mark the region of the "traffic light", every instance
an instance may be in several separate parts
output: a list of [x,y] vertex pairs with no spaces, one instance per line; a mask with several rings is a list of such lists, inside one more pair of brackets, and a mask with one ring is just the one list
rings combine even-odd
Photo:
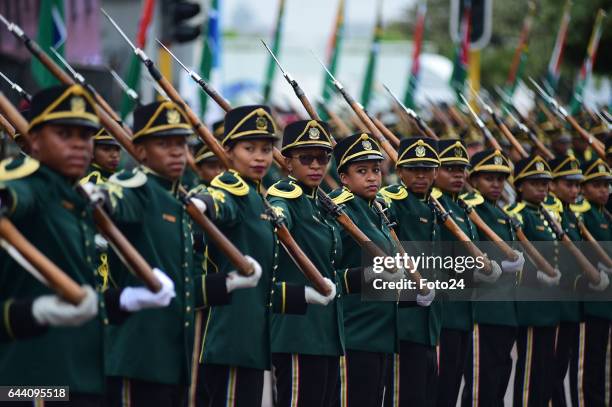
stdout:
[[198,25],[191,25],[186,22],[200,12],[200,5],[194,1],[171,0],[165,0],[162,4],[162,38],[164,42],[176,42],[180,43],[192,41],[200,35],[202,28]]
[[451,0],[450,28],[450,32],[452,39],[456,42],[460,40],[460,30],[464,7],[469,2],[471,9],[470,49],[481,49],[487,45],[491,37],[492,13],[492,0]]

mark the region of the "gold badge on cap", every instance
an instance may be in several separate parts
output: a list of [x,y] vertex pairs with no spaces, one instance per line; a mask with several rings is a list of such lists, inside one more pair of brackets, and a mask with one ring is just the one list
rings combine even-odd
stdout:
[[71,111],[74,113],[84,113],[86,110],[86,106],[84,98],[80,96],[73,96],[70,100]]
[[257,118],[255,123],[257,130],[267,130],[268,128],[268,121],[265,117],[261,116]]
[[372,145],[370,141],[368,140],[363,140],[362,142],[362,146],[364,150],[370,150],[372,149]]
[[415,148],[415,155],[420,158],[424,157],[426,154],[426,148],[420,145]]
[[455,157],[462,157],[463,153],[462,155],[462,149],[459,147],[455,147],[454,149],[454,153]]
[[318,140],[320,137],[320,132],[318,128],[313,128],[310,128],[308,132],[309,138],[313,140]]
[[494,165],[502,165],[503,163],[502,157],[498,155],[497,154],[494,158]]
[[598,172],[602,173],[606,172],[606,168],[604,164],[599,164],[597,168]]
[[167,123],[172,125],[180,123],[180,115],[178,111],[173,109],[170,109],[166,111],[166,115]]
[[545,168],[543,163],[541,162],[537,162],[535,165],[536,170],[539,171],[544,171]]
[[572,161],[574,160],[570,161],[570,167],[573,171],[574,170],[578,169],[578,165],[577,161]]

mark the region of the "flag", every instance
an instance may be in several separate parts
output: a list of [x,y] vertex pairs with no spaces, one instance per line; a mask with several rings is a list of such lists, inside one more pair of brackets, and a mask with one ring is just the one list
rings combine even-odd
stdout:
[[[152,20],[155,7],[155,0],[144,0],[142,9],[142,13],[139,21],[135,45],[139,48],[144,49],[146,42],[147,31]],[[126,83],[130,88],[139,91],[140,76],[141,70],[141,61],[134,53],[131,58],[127,76]],[[124,94],[122,99],[120,111],[121,118],[123,119],[135,108],[135,102],[128,96]]]
[[375,78],[376,64],[380,48],[380,42],[383,32],[383,18],[382,14],[383,4],[383,0],[378,0],[377,7],[377,16],[369,54],[368,62],[362,88],[361,97],[361,104],[367,109],[370,98],[373,84]]
[[[274,40],[271,49],[275,55],[279,56],[282,32],[283,20],[285,5],[285,0],[279,0],[279,5],[277,19],[274,34]],[[275,62],[272,56],[270,54],[268,61],[268,63],[263,93],[264,97],[264,103],[267,103],[269,99],[276,69]]]
[[548,65],[545,83],[548,91],[553,96],[556,92],[558,82],[560,75],[560,68],[569,25],[571,18],[570,12],[572,3],[571,0],[567,0],[565,4],[560,26],[557,35],[553,51]]
[[[63,57],[64,53],[64,44],[66,40],[67,34],[64,18],[64,0],[49,0],[40,2],[40,7],[38,27],[37,41],[43,51],[49,53],[49,48],[53,46]],[[33,76],[40,87],[44,88],[59,83],[52,73],[47,70],[37,59],[33,59],[31,67]]]
[[[220,0],[211,0],[207,18],[204,23],[203,32],[206,34],[203,40],[204,42],[199,69],[201,77],[208,82],[214,87],[214,82],[218,82],[221,52],[220,6]],[[208,94],[201,92],[200,97],[200,112],[202,117],[206,114],[209,100]]]
[[579,112],[582,105],[582,96],[584,88],[591,74],[594,63],[595,63],[597,50],[602,31],[603,21],[605,17],[605,13],[601,8],[598,12],[589,43],[586,56],[580,71],[574,90],[571,102],[570,103],[570,113],[573,115]]
[[528,53],[529,38],[533,19],[535,11],[535,5],[530,2],[529,5],[529,11],[524,20],[518,45],[517,46],[510,69],[505,88],[507,94],[512,97],[516,88],[519,79],[524,69]]
[[[335,75],[337,71],[344,29],[345,7],[345,0],[339,0],[337,12],[334,24],[334,28],[328,45],[327,66],[330,72]],[[334,87],[331,79],[325,71],[324,74],[322,96],[323,102],[327,103],[333,93]],[[323,109],[319,109],[319,114],[323,121],[329,118]]]
[[464,92],[465,83],[469,61],[470,38],[471,22],[471,0],[465,0],[460,25],[460,42],[456,45],[453,70],[450,81],[451,87],[456,91],[456,100],[460,99],[459,94]]
[[415,106],[415,94],[418,82],[420,67],[420,55],[422,46],[427,8],[427,4],[426,0],[424,0],[419,3],[417,10],[417,15],[413,43],[412,63],[404,98],[404,103],[407,107],[414,108]]

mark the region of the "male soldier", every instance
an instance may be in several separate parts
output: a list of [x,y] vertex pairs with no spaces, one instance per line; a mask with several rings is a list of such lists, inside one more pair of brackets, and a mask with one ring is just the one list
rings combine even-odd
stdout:
[[[439,164],[436,141],[430,138],[413,137],[404,139],[400,143],[396,168],[402,183],[382,188],[381,194],[389,204],[390,218],[397,223],[396,231],[401,242],[414,241],[406,251],[410,254],[433,254],[433,242],[439,240],[439,226],[434,212],[428,204],[430,194]],[[442,314],[441,303],[435,302],[428,307],[407,307],[399,303],[398,318],[399,354],[395,354],[387,382],[385,397],[385,406],[434,406],[437,392],[437,360],[436,347],[439,339]],[[432,280],[436,279],[434,273],[421,270],[423,277]]]
[[95,184],[101,184],[107,181],[109,177],[117,171],[120,162],[121,148],[119,143],[102,127],[93,137],[94,144],[93,157],[87,176],[82,179],[81,183],[91,182]]
[[536,155],[517,162],[514,169],[514,185],[517,191],[518,199],[516,203],[505,208],[506,212],[520,222],[525,235],[532,242],[547,242],[535,246],[555,269],[555,276],[550,276],[531,267],[520,275],[519,288],[516,307],[519,327],[517,339],[517,348],[518,352],[514,388],[514,402],[516,406],[537,405],[546,405],[552,396],[555,377],[550,371],[555,365],[555,347],[556,331],[560,315],[560,305],[554,301],[533,301],[534,298],[543,298],[559,294],[553,288],[560,283],[561,274],[558,269],[559,257],[557,237],[546,218],[541,204],[547,196],[549,183],[552,178],[550,168],[542,157]]
[[[610,373],[611,357],[609,349],[611,339],[610,334],[612,327],[612,290],[610,286],[605,290],[599,293],[592,292],[584,296],[583,309],[583,322],[580,323],[579,330],[578,346],[572,366],[573,390],[572,399],[573,405],[606,405],[612,403],[608,389],[611,383]],[[608,253],[610,253],[610,241],[612,241],[612,220],[605,207],[608,198],[610,181],[612,180],[612,175],[608,166],[602,159],[597,158],[587,162],[582,166],[583,178],[581,187],[584,198],[583,203],[572,208],[581,213],[586,228]],[[612,270],[605,268],[603,264],[599,264],[598,268],[610,274]],[[595,255],[589,257],[596,258]]]
[[[439,392],[437,402],[438,407],[455,406],[457,399],[462,377],[466,366],[470,335],[473,329],[473,311],[471,302],[453,300],[444,304],[439,350]],[[448,139],[438,141],[438,151],[441,167],[436,177],[435,184],[437,188],[431,195],[436,197],[455,222],[472,241],[479,241],[479,236],[476,227],[469,218],[466,210],[458,204],[458,198],[465,185],[467,177],[466,169],[469,165],[467,150],[461,141],[456,139]],[[471,286],[472,280],[492,283],[502,274],[497,263],[493,262],[494,266],[491,276],[477,270],[466,270],[460,274],[453,274],[452,270],[447,271],[449,276],[462,280],[466,286]],[[443,248],[443,255],[462,256],[466,255],[465,249],[457,247],[457,243],[447,243],[448,246]],[[458,242],[457,238],[446,228],[441,228],[441,242]]]
[[[120,228],[148,262],[164,269],[169,274],[161,276],[175,286],[176,294],[168,307],[161,310],[149,310],[132,316],[120,327],[110,329],[110,351],[106,361],[109,391],[109,402],[113,407],[125,403],[136,406],[182,406],[190,374],[194,334],[194,308],[207,305],[205,299],[226,298],[233,289],[241,288],[240,284],[228,287],[224,276],[213,281],[194,271],[192,260],[193,250],[189,218],[178,195],[179,181],[186,164],[186,137],[193,133],[182,110],[168,100],[138,107],[134,113],[134,133],[132,141],[142,167],[120,172],[112,176],[106,186],[110,194],[111,214]],[[111,280],[120,287],[137,283],[134,276],[119,264],[114,255],[110,257]],[[139,308],[142,288],[132,288],[121,301],[122,308],[129,311]],[[200,207],[206,205],[197,200]],[[258,280],[256,272],[253,279]]]
[[[476,287],[477,301],[473,301],[474,319],[475,324],[469,348],[462,402],[462,406],[470,406],[476,399],[483,406],[503,405],[512,367],[511,351],[515,342],[518,325],[514,297],[517,275],[521,273],[525,261],[522,253],[516,251],[518,258],[514,261],[507,260],[493,244],[489,243],[487,247],[487,253],[490,257],[501,261],[502,275],[494,284],[480,285]],[[505,183],[511,172],[509,161],[499,150],[486,150],[474,155],[470,161],[469,180],[475,191],[460,196],[504,242],[511,242],[517,239],[508,217],[498,205]],[[488,240],[484,234],[480,234],[481,240]]]
[[[103,325],[124,319],[126,313],[121,301],[125,298],[125,291],[109,290],[100,300],[90,287],[95,285],[95,264],[94,227],[89,201],[74,189],[75,184],[84,175],[92,155],[92,135],[100,127],[92,96],[79,85],[51,87],[36,94],[33,98],[28,135],[33,158],[26,158],[2,163],[0,179],[4,183],[0,190],[0,202],[8,217],[28,240],[77,283],[85,285],[86,297],[78,307],[68,306],[49,293],[49,289],[23,270],[9,256],[3,256],[0,262],[0,298],[38,298],[24,302],[4,302],[4,329],[8,335],[18,337],[32,330],[30,312],[37,325],[61,326],[77,325],[96,315],[99,306],[99,316],[80,326],[48,330],[33,339],[2,344],[0,348],[0,384],[17,386],[51,385],[70,387],[70,406],[101,406],[104,387]],[[140,297],[142,306],[164,306],[151,291],[143,290]],[[162,292],[172,294],[172,288],[164,285]]]

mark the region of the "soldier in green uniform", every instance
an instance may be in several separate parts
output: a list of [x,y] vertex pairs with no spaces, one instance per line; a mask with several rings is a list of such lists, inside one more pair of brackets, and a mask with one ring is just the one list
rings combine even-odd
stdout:
[[[488,256],[499,261],[503,272],[497,281],[492,284],[478,284],[475,289],[475,300],[472,304],[474,315],[474,327],[468,350],[464,389],[462,395],[462,406],[470,406],[476,401],[482,405],[492,406],[504,404],[504,397],[510,378],[512,367],[511,351],[515,343],[518,325],[516,308],[514,298],[517,277],[522,271],[524,263],[523,253],[516,251],[518,258],[514,261],[507,260],[501,251],[492,244],[488,244],[487,249]],[[462,200],[471,207],[500,238],[509,244],[516,240],[513,227],[507,215],[498,205],[505,183],[511,172],[508,158],[499,150],[485,150],[473,155],[470,161],[469,180],[475,191],[460,196]],[[488,240],[484,234],[480,234],[481,240]]]
[[92,161],[87,175],[81,181],[81,183],[90,182],[96,184],[100,184],[107,181],[109,177],[117,171],[120,162],[121,148],[119,143],[102,127],[93,137],[94,147]]
[[[242,277],[231,271],[231,265],[226,256],[213,245],[209,245],[207,279],[226,279],[231,286],[237,281],[253,282],[251,288],[234,293],[224,302],[228,305],[211,307],[205,328],[200,360],[204,365],[201,373],[204,379],[211,406],[235,405],[240,406],[261,406],[264,372],[271,368],[270,335],[270,315],[273,308],[280,312],[295,313],[304,312],[305,288],[289,284],[275,284],[278,265],[279,248],[273,225],[267,217],[262,217],[267,208],[262,193],[262,180],[272,163],[273,142],[276,138],[274,121],[267,106],[255,105],[238,107],[226,113],[222,143],[228,155],[232,169],[224,172],[212,180],[210,188],[199,186],[192,192],[198,196],[206,193],[213,199],[206,202],[206,212],[220,229],[244,254],[252,256],[261,266],[259,273],[261,280],[250,277]],[[220,290],[208,288],[209,296]]]
[[[398,317],[399,354],[395,354],[389,373],[385,395],[385,406],[435,406],[437,387],[437,347],[441,326],[441,302],[422,301],[419,297],[420,307],[406,306],[402,301],[399,305]],[[401,242],[412,242],[406,251],[410,254],[432,253],[434,248],[431,242],[438,241],[440,232],[435,214],[428,203],[430,194],[439,164],[436,141],[429,138],[414,137],[403,139],[400,144],[396,169],[402,183],[382,188],[381,195],[388,201],[390,217],[397,224],[396,231]],[[424,278],[434,280],[436,274],[421,272]]]
[[[186,164],[186,137],[193,132],[183,113],[173,102],[163,101],[141,106],[135,110],[133,142],[141,167],[120,172],[112,176],[106,186],[110,194],[111,215],[127,238],[150,264],[164,269],[167,275],[158,269],[153,270],[161,281],[173,287],[170,305],[166,309],[145,311],[132,316],[121,327],[110,327],[109,354],[106,361],[109,391],[108,398],[109,405],[160,406],[181,406],[184,400],[186,387],[189,382],[194,338],[194,309],[208,304],[204,297],[226,296],[231,291],[223,277],[213,283],[201,273],[194,273],[190,220],[178,195],[178,184]],[[112,282],[119,287],[138,284],[134,276],[121,266],[116,256],[111,256],[109,263]],[[125,291],[120,302],[123,310],[132,311],[142,308],[144,287],[135,287]],[[164,288],[154,296],[164,297]],[[210,295],[211,286],[216,291]]]
[[539,405],[547,405],[552,396],[555,377],[550,370],[555,368],[555,346],[556,332],[560,317],[560,305],[555,301],[533,301],[534,298],[543,298],[557,294],[553,287],[559,285],[561,274],[558,269],[559,261],[558,239],[544,215],[542,205],[548,193],[548,188],[552,177],[550,168],[542,157],[536,155],[517,162],[514,169],[514,185],[517,191],[518,199],[516,203],[505,208],[506,212],[520,222],[525,235],[532,242],[551,242],[546,244],[539,243],[536,247],[555,269],[555,276],[549,276],[529,265],[520,275],[519,285],[520,291],[517,295],[517,315],[519,327],[517,339],[517,360],[514,387],[514,406]]
[[[96,284],[94,232],[94,225],[89,201],[74,189],[75,184],[83,177],[91,159],[93,149],[92,136],[99,127],[93,97],[80,85],[51,87],[36,94],[32,102],[29,135],[32,157],[2,163],[0,173],[0,202],[6,215],[28,240],[77,283],[91,287]],[[52,385],[70,387],[70,406],[100,406],[103,400],[104,384],[103,326],[110,322],[119,322],[127,315],[121,308],[122,291],[110,290],[100,297],[90,288],[86,288],[87,298],[77,307],[68,306],[49,293],[49,289],[29,274],[7,255],[0,259],[0,299],[18,298],[26,302],[8,300],[3,303],[4,332],[11,336],[19,336],[32,329],[30,311],[37,325],[51,326],[76,325],[98,315],[80,326],[70,326],[60,329],[51,328],[30,339],[0,344],[0,384],[14,386]]]
[[[439,392],[437,402],[438,407],[452,406],[456,404],[462,378],[465,370],[470,339],[473,328],[473,313],[472,304],[468,301],[451,300],[443,303],[442,325],[439,348]],[[465,186],[469,164],[468,153],[463,143],[457,139],[447,139],[438,141],[438,153],[441,165],[435,181],[436,188],[432,195],[437,198],[455,222],[472,241],[479,241],[479,236],[476,227],[469,218],[466,210],[459,205],[458,199]],[[462,279],[467,287],[478,278],[492,284],[502,272],[496,262],[491,263],[495,264],[493,273],[489,276],[475,270],[467,270],[460,274],[455,274],[452,270],[447,270],[447,278],[453,278]],[[459,256],[466,256],[465,250],[453,244],[448,244],[442,251],[442,255]],[[457,238],[446,228],[441,228],[441,242],[456,242]]]
[[[576,405],[606,405],[612,403],[609,389],[612,383],[610,372],[611,360],[610,347],[612,323],[612,289],[609,285],[605,290],[599,293],[590,293],[584,296],[583,309],[583,322],[580,323],[577,349],[572,365],[572,379],[575,381],[572,386],[572,402]],[[597,158],[587,162],[582,166],[583,178],[581,187],[584,200],[581,204],[572,208],[580,213],[587,229],[609,254],[612,237],[612,220],[605,207],[608,197],[612,175],[608,166],[602,159]],[[606,268],[601,263],[598,268],[610,274],[612,270]]]
[[[397,302],[369,301],[365,303],[357,293],[362,281],[369,281],[368,269],[363,269],[362,250],[348,233],[342,229],[342,257],[336,267],[340,269],[347,269],[344,274],[346,294],[343,299],[346,355],[340,359],[340,383],[339,406],[380,406],[382,402],[386,378],[387,366],[392,356],[397,350]],[[343,207],[347,215],[368,237],[371,241],[384,251],[391,254],[395,252],[393,240],[380,212],[376,210],[376,198],[382,182],[381,163],[384,159],[379,145],[370,134],[360,133],[344,138],[334,148],[334,154],[343,188],[333,191],[330,195],[335,203]],[[392,273],[401,276],[402,272]]]
[[[308,282],[287,253],[281,252],[276,280],[282,284],[282,290],[296,289],[305,291],[305,302],[281,304],[281,307],[303,307],[308,303],[319,304],[307,307],[304,315],[274,314],[271,321],[271,347],[278,406],[328,407],[335,400],[339,373],[339,358],[344,352],[344,329],[340,302],[331,297],[323,297],[308,286]],[[302,120],[287,125],[284,130],[281,151],[284,155],[289,172],[289,177],[276,183],[269,188],[267,195],[271,205],[282,214],[285,224],[298,244],[325,278],[336,282],[336,264],[342,252],[339,227],[329,216],[317,195],[330,158],[332,149],[330,128],[326,122],[311,120]]]

